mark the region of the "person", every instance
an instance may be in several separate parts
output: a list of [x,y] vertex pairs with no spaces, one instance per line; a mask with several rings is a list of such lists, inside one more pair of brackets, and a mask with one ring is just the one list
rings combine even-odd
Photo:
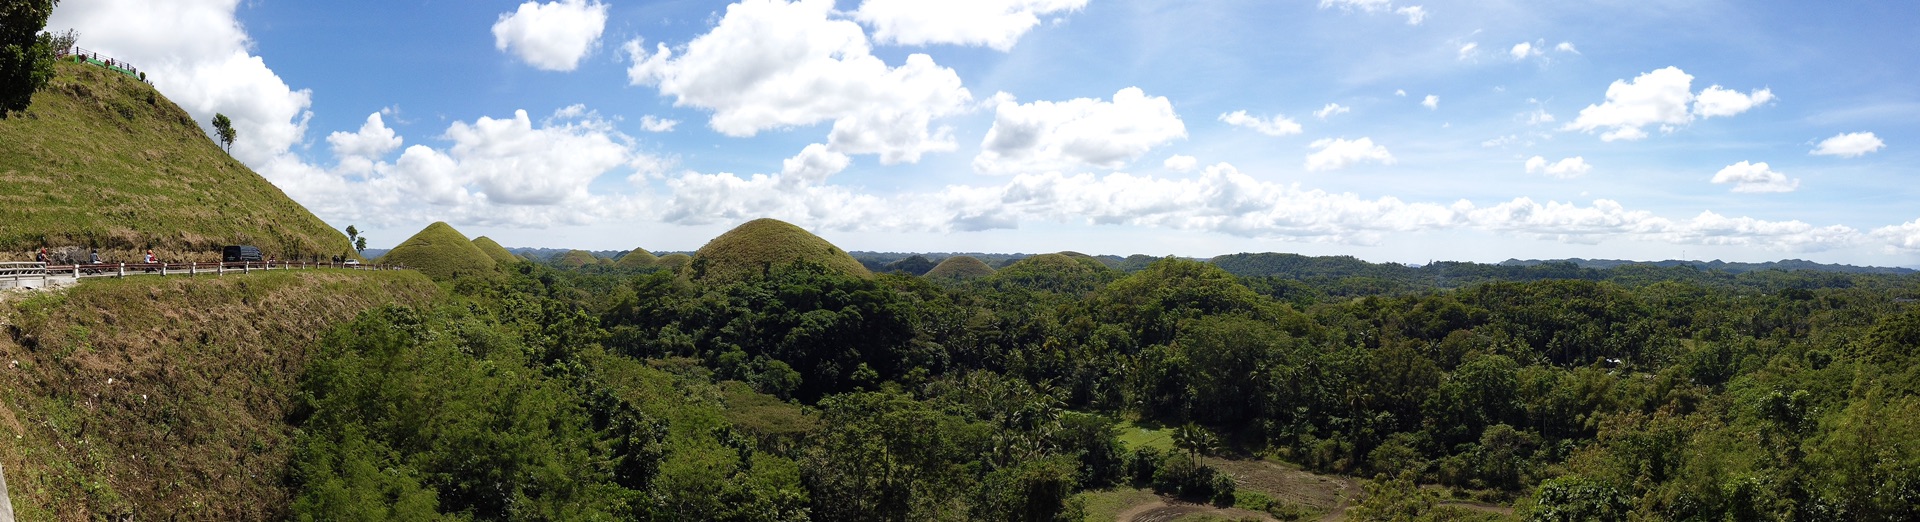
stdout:
[[147,250],[145,255],[144,262],[148,264],[154,264],[158,263],[157,258],[151,249]]
[[36,255],[35,261],[41,263],[48,263],[48,254],[46,248],[43,248],[38,251]]
[[97,252],[97,249],[90,249],[89,264],[101,264],[102,262]]

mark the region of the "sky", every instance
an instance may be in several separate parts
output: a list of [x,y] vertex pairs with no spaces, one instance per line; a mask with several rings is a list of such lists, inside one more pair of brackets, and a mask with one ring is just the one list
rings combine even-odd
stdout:
[[229,115],[240,135],[230,152],[331,225],[364,229],[373,248],[391,247],[435,220],[512,247],[690,251],[736,224],[762,216],[793,222],[849,250],[912,252],[1081,252],[1205,257],[1240,252],[1290,252],[1405,263],[1550,258],[1780,260],[1920,267],[1920,152],[1920,47],[1908,2],[1233,0],[974,0],[510,1],[62,0],[47,28],[78,30],[80,47],[132,63],[208,129],[214,113]]

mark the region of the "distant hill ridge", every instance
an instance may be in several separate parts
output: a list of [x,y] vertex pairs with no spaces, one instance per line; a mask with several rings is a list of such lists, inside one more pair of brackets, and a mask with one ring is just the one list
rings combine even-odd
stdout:
[[189,114],[146,84],[98,66],[62,62],[55,64],[56,75],[46,88],[35,94],[29,110],[0,122],[0,193],[0,260],[24,260],[44,246],[69,259],[94,247],[109,261],[134,261],[148,248],[171,261],[209,261],[218,259],[220,245],[247,244],[259,247],[265,255],[283,259],[323,258],[354,253],[347,238],[255,172],[232,158],[210,139]]
[[1757,263],[1713,261],[1691,261],[1679,260],[1645,261],[1570,258],[1557,260],[1529,260],[1509,259],[1500,263],[1501,266],[1532,266],[1549,263],[1571,263],[1578,267],[1603,270],[1628,265],[1645,265],[1665,268],[1690,266],[1706,270],[1717,270],[1735,274],[1763,270],[1805,270],[1857,274],[1881,274],[1902,275],[1920,272],[1910,268],[1894,267],[1866,267],[1842,264],[1826,264],[1797,259],[1790,259]]

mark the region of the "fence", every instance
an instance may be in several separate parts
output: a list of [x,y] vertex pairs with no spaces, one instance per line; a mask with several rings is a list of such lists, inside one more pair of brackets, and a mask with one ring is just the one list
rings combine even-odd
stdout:
[[102,55],[97,52],[86,50],[76,46],[69,49],[63,49],[55,52],[57,57],[64,60],[70,59],[80,63],[89,63],[110,69],[146,83],[146,77],[135,67],[125,61]]
[[307,270],[311,269],[398,270],[406,267],[395,265],[369,265],[353,263],[317,263],[294,261],[267,261],[263,262],[189,263],[113,263],[54,265],[37,262],[0,262],[0,289],[17,288],[41,288],[73,284],[84,278],[111,277],[125,277],[131,275],[182,275],[187,276],[212,275],[218,276],[228,273],[247,273],[258,270]]

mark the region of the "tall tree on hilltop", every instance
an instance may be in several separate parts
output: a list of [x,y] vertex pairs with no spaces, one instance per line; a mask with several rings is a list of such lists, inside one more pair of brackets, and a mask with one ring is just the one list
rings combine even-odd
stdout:
[[217,113],[212,122],[219,139],[222,144],[224,149],[230,152],[230,147],[237,137],[237,131],[233,128],[231,120],[223,114]]
[[29,107],[33,93],[46,85],[54,74],[53,68],[54,58],[53,35],[42,32],[57,0],[0,0],[0,120],[15,112],[23,112]]

